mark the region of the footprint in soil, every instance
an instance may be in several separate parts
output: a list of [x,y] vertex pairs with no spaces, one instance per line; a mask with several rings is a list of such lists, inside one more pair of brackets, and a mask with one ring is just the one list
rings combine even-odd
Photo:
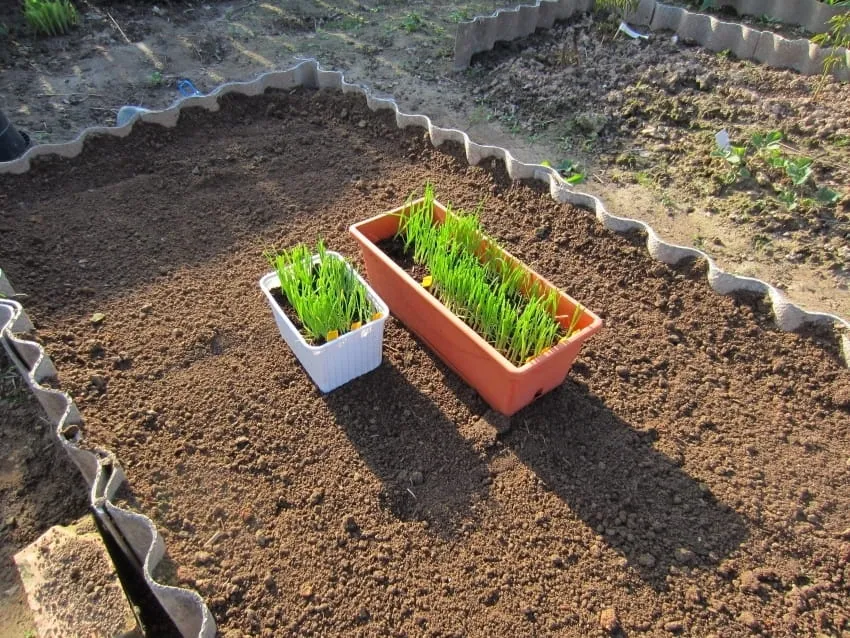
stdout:
[[[659,590],[665,588],[665,577],[672,566],[698,568],[719,562],[743,542],[747,535],[746,520],[732,509],[716,501],[708,488],[686,474],[673,459],[657,451],[652,444],[658,435],[653,431],[641,431],[621,419],[583,385],[570,380],[515,416],[513,430],[502,441],[584,521],[603,536],[608,544],[623,555],[648,583]],[[529,428],[515,426],[524,421]]]
[[450,538],[459,530],[462,519],[468,518],[473,502],[487,497],[488,490],[487,479],[489,474],[486,463],[467,440],[460,436],[457,427],[431,399],[387,362],[365,377],[356,380],[323,397],[335,417],[370,468],[383,482],[381,505],[399,519],[426,521],[433,532]]

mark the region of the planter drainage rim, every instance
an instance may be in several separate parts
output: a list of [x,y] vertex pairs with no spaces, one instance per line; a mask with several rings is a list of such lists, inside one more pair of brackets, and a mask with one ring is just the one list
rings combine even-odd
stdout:
[[[398,127],[416,126],[425,127],[435,147],[448,140],[463,145],[468,162],[474,166],[488,158],[502,159],[512,180],[535,179],[547,183],[554,201],[592,210],[606,228],[615,232],[643,231],[647,234],[646,249],[654,259],[671,266],[685,259],[702,258],[708,262],[708,284],[719,294],[742,292],[758,293],[769,297],[777,326],[784,331],[794,331],[808,324],[829,325],[841,332],[841,345],[845,363],[850,362],[850,323],[834,314],[808,311],[789,301],[780,290],[761,280],[732,274],[720,269],[708,254],[698,249],[665,242],[648,224],[638,220],[612,215],[599,198],[576,190],[562,179],[554,169],[542,165],[519,162],[507,149],[475,143],[463,131],[435,126],[427,116],[402,113],[393,99],[375,97],[366,87],[347,82],[341,73],[323,70],[315,59],[306,59],[286,70],[264,73],[252,81],[227,83],[206,95],[180,99],[167,109],[137,114],[122,127],[91,127],[83,130],[72,142],[33,146],[17,160],[0,164],[0,174],[22,174],[29,170],[32,159],[46,154],[72,158],[79,155],[87,138],[100,135],[125,138],[138,120],[174,128],[183,107],[201,107],[211,111],[219,111],[218,99],[226,94],[259,95],[267,89],[330,88],[364,95],[371,110],[393,110]],[[8,297],[0,300],[0,339],[48,416],[59,441],[90,487],[90,503],[96,512],[107,514],[114,529],[141,560],[143,579],[185,637],[213,638],[217,628],[207,606],[196,592],[160,584],[153,579],[152,572],[165,553],[164,543],[152,521],[141,514],[120,508],[112,503],[112,498],[125,478],[117,459],[106,450],[91,450],[80,447],[82,417],[69,395],[42,385],[40,381],[57,373],[53,363],[38,343],[15,335],[34,329],[21,304],[11,298],[16,293],[0,269],[0,291]]]

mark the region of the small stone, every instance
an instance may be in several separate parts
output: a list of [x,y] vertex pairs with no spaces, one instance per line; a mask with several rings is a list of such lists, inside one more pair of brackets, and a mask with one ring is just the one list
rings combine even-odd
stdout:
[[344,521],[343,526],[345,531],[350,535],[356,535],[360,530],[359,526],[353,516],[347,516]]
[[276,582],[272,574],[268,573],[264,580],[264,586],[270,591],[276,591]]
[[9,516],[4,519],[3,523],[3,527],[10,529],[17,527],[17,520],[15,516]]
[[261,547],[265,547],[270,544],[271,540],[262,530],[258,530],[255,535],[256,543]]
[[617,375],[623,378],[629,377],[630,371],[628,367],[623,365],[618,365],[620,366],[616,366],[615,371]]
[[104,356],[105,350],[103,344],[97,341],[91,341],[87,343],[88,350],[89,357],[96,358]]
[[833,392],[831,399],[834,406],[837,408],[844,410],[850,410],[850,385],[845,385],[837,387]]
[[648,553],[643,553],[639,555],[637,560],[640,565],[644,567],[651,568],[655,566],[656,562],[656,558],[652,554]]
[[236,447],[239,449],[242,449],[250,445],[251,442],[249,438],[245,436],[241,436],[236,438],[234,442]]
[[702,591],[698,587],[692,586],[686,589],[685,595],[685,599],[689,602],[693,604],[704,604],[704,599]]
[[299,594],[302,598],[307,599],[313,597],[314,593],[314,589],[312,583],[304,582],[299,588]]
[[320,488],[313,491],[310,496],[309,501],[310,505],[316,506],[320,504],[324,500],[325,494],[325,490]]
[[667,621],[663,626],[664,630],[670,633],[679,633],[684,631],[684,624],[681,620]]
[[201,173],[200,168],[196,165],[195,165],[192,170],[192,174],[197,176],[198,175]]
[[747,611],[743,611],[737,618],[738,622],[747,627],[754,632],[758,632],[761,628],[761,624],[752,612]]
[[424,481],[424,477],[422,471],[414,471],[410,473],[410,478],[411,482],[415,485],[421,485]]
[[195,555],[194,560],[195,564],[200,565],[207,565],[211,563],[215,560],[214,556],[211,553],[203,551],[198,551]]
[[141,305],[140,312],[143,314],[148,314],[152,312],[153,308],[152,304],[148,303],[147,303],[142,306]]
[[102,375],[90,375],[90,384],[96,388],[100,393],[105,393],[107,388],[107,382],[106,378]]
[[759,594],[763,587],[757,572],[748,570],[741,573],[738,584],[741,591],[750,594]]
[[357,620],[360,622],[368,622],[371,616],[369,610],[365,607],[360,607],[359,611],[358,609]]
[[697,557],[693,551],[687,548],[682,547],[675,549],[675,556],[677,561],[683,564],[687,565],[691,565],[695,562]]
[[602,610],[599,619],[600,625],[603,630],[611,634],[617,632],[620,626],[620,623],[614,608],[610,607]]
[[364,128],[368,125],[367,124],[366,120],[361,119],[358,123],[357,126],[360,128]]
[[90,322],[96,325],[102,323],[105,318],[105,314],[101,312],[96,312],[91,315]]
[[343,109],[340,113],[340,117],[341,119],[345,119],[348,115],[348,111],[347,109]]

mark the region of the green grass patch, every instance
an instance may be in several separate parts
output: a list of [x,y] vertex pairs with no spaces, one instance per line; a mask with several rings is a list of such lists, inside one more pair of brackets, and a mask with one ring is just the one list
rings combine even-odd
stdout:
[[345,333],[355,329],[375,318],[376,310],[369,298],[366,288],[344,261],[328,253],[323,242],[319,239],[316,249],[318,259],[314,262],[311,249],[302,243],[286,250],[265,252],[265,256],[275,269],[280,282],[282,294],[297,315],[302,333],[308,341],[315,345],[330,341]]
[[68,0],[23,0],[23,11],[25,19],[31,28],[38,34],[50,36],[64,34],[78,22],[78,14],[74,5]]
[[582,311],[580,306],[576,307],[567,330],[562,328],[556,317],[559,298],[557,290],[546,291],[528,275],[524,268],[510,260],[493,240],[485,236],[481,229],[478,212],[468,214],[461,211],[450,211],[442,225],[434,223],[434,191],[428,184],[422,202],[411,206],[401,216],[397,237],[415,263],[426,268],[429,273],[421,283],[453,313],[466,323],[516,366],[521,366],[575,332]]

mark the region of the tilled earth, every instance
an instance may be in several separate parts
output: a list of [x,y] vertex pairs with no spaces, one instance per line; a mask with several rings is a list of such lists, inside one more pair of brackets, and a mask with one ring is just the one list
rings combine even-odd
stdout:
[[[639,237],[610,234],[586,211],[555,204],[542,184],[512,182],[496,160],[470,168],[455,145],[433,149],[421,129],[397,130],[389,113],[371,114],[360,97],[298,89],[253,99],[228,97],[219,113],[185,112],[176,130],[141,125],[127,139],[94,139],[78,159],[43,159],[25,176],[1,176],[4,267],[27,299],[38,333],[85,416],[86,438],[114,450],[130,476],[132,498],[162,529],[174,568],[169,581],[200,590],[225,637],[264,635],[668,635],[839,635],[850,630],[846,607],[850,577],[850,373],[839,360],[834,334],[779,334],[760,299],[718,297],[708,288],[702,263],[670,268],[650,260]],[[586,345],[567,382],[514,417],[510,431],[498,435],[486,405],[395,320],[388,320],[382,366],[324,397],[314,387],[280,338],[257,283],[266,270],[263,249],[324,237],[329,246],[362,264],[347,228],[353,222],[398,205],[431,180],[440,198],[469,209],[484,201],[483,225],[512,252],[603,317],[607,326]]]
[[[452,73],[452,50],[457,22],[498,9],[498,2],[451,0],[356,3],[310,0],[233,3],[225,0],[170,0],[139,2],[88,0],[80,3],[80,23],[69,36],[36,38],[27,29],[14,2],[0,7],[0,107],[38,143],[70,140],[85,126],[113,123],[119,108],[128,103],[160,108],[175,101],[177,80],[188,77],[203,92],[229,81],[251,79],[261,72],[290,67],[299,57],[310,56],[375,90],[395,96],[405,111],[426,113],[441,125],[466,130],[476,141],[508,147],[522,161],[580,161],[589,179],[579,187],[602,197],[612,213],[640,217],[672,242],[704,248],[726,269],[763,279],[781,287],[798,303],[849,318],[847,204],[789,211],[777,203],[775,187],[788,186],[781,171],[757,169],[750,180],[722,185],[723,163],[710,157],[713,132],[727,127],[734,143],[743,143],[755,130],[783,129],[794,152],[814,158],[815,180],[847,196],[847,88],[829,85],[815,98],[816,80],[706,53],[684,43],[672,44],[669,33],[655,33],[649,43],[633,44],[621,34],[615,39],[611,21],[599,17],[585,18],[515,44],[498,54],[482,54],[470,72]],[[790,33],[775,24],[760,23],[757,27]]]
[[[481,105],[498,118],[532,135],[560,139],[563,155],[552,160],[574,160],[624,188],[623,200],[635,185],[651,188],[670,216],[659,221],[660,227],[681,225],[683,216],[694,228],[690,243],[747,268],[754,252],[786,264],[805,264],[823,286],[834,286],[837,298],[845,299],[850,276],[850,125],[844,105],[850,101],[850,87],[829,81],[814,95],[819,79],[768,68],[682,44],[665,34],[652,34],[650,41],[632,40],[614,32],[610,22],[588,15],[479,57],[471,73],[478,81],[472,91]],[[789,159],[812,158],[813,176],[793,203],[780,202],[781,191],[793,190],[789,176],[749,142],[753,134],[766,134],[777,129],[784,134],[778,152]],[[733,145],[748,146],[745,162],[750,173],[732,176],[735,166],[712,153],[717,149],[714,135],[725,128]],[[815,202],[815,192],[825,186],[838,194],[836,203]],[[621,212],[641,217],[639,210]]]

